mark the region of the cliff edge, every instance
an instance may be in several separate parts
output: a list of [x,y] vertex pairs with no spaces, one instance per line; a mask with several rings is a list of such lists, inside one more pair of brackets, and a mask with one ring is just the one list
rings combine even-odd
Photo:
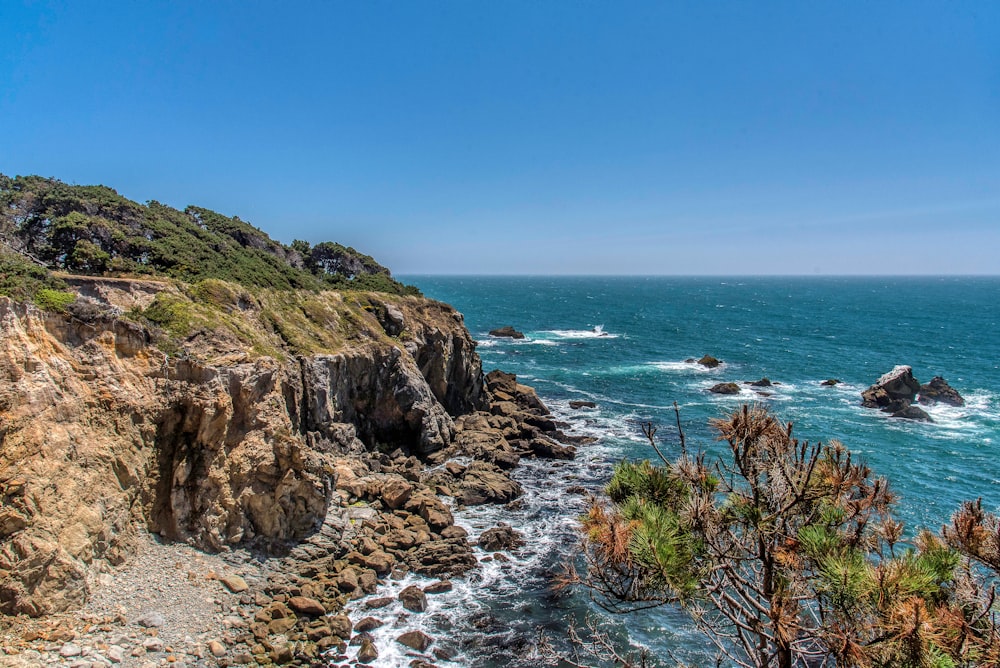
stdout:
[[[192,299],[199,289],[168,281],[67,277],[84,308],[52,312],[0,296],[0,609],[8,613],[46,614],[82,605],[97,573],[128,560],[138,525],[169,539],[215,552],[239,544],[280,555],[317,532],[341,498],[335,494],[343,457],[389,450],[425,457],[452,444],[455,418],[488,406],[480,362],[460,314],[445,305],[422,298],[370,293],[247,293],[233,284],[213,281],[209,298]],[[174,320],[161,316],[165,305],[173,305]],[[217,323],[199,322],[215,314]],[[180,331],[176,319],[189,320]]]

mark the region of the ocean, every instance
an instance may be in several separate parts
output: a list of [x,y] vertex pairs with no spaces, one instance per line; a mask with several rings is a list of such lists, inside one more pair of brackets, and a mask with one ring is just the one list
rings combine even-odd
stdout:
[[[912,533],[916,527],[939,528],[963,500],[981,497],[987,510],[1000,511],[1000,278],[957,277],[923,278],[439,277],[402,277],[463,313],[487,372],[497,367],[532,385],[558,418],[572,424],[572,432],[597,437],[571,462],[526,461],[515,475],[525,488],[525,498],[514,508],[479,507],[458,511],[455,519],[475,536],[503,520],[526,534],[528,545],[508,561],[492,560],[457,583],[452,593],[430,596],[430,608],[420,619],[396,620],[418,625],[455,658],[439,665],[541,666],[533,650],[541,633],[561,652],[572,651],[565,638],[571,625],[597,624],[621,648],[645,648],[671,666],[676,658],[694,665],[713,665],[711,651],[683,612],[667,608],[624,617],[603,612],[582,591],[553,591],[553,579],[578,551],[577,519],[587,504],[573,487],[598,493],[619,459],[654,457],[640,430],[641,423],[654,422],[663,449],[672,454],[678,446],[673,403],[677,402],[688,444],[721,453],[707,422],[749,401],[763,402],[784,421],[794,422],[796,437],[813,442],[837,439],[866,460],[877,474],[887,477],[899,498],[897,513]],[[922,383],[940,374],[966,398],[966,407],[929,407],[932,423],[899,420],[860,406],[860,392],[899,363],[909,365]],[[374,632],[382,655],[378,665],[405,666],[412,660],[393,639],[394,624]],[[489,337],[488,330],[509,324],[527,335],[522,341]],[[707,388],[725,380],[741,384],[740,395],[711,395]],[[684,361],[707,354],[724,362],[712,371]],[[774,384],[763,393],[744,383],[765,377]],[[593,401],[597,408],[571,409],[571,400]],[[416,580],[388,584],[388,595]],[[820,385],[827,378],[842,381],[833,387]]]

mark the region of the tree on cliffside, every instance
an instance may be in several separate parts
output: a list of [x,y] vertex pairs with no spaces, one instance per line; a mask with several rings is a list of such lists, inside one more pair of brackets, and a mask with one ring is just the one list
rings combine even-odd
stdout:
[[[684,606],[727,662],[744,667],[833,665],[866,667],[1000,666],[1000,635],[997,628],[994,582],[1000,562],[1000,523],[973,503],[962,508],[941,538],[923,531],[911,545],[902,544],[903,528],[890,514],[893,497],[887,484],[839,443],[811,445],[793,438],[791,424],[783,425],[764,408],[744,406],[728,417],[711,421],[728,450],[725,457],[709,462],[704,452],[688,453],[681,433],[681,456],[655,465],[648,461],[620,463],[606,489],[608,501],[595,501],[583,521],[586,573],[570,571],[566,582],[588,586],[606,607],[620,612],[669,603]],[[655,429],[649,424],[643,429],[656,452]]]

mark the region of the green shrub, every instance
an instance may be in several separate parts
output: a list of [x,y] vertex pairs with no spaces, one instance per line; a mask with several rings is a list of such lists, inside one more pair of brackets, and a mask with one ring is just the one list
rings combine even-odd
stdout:
[[76,294],[70,292],[46,288],[42,288],[35,293],[33,300],[36,306],[44,310],[54,312],[66,312],[68,306],[76,300]]

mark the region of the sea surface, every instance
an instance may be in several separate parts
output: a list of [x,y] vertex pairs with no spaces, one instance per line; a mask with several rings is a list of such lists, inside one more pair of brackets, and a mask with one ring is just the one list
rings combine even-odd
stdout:
[[[554,592],[553,579],[578,551],[577,519],[585,507],[585,497],[566,491],[575,485],[598,493],[617,460],[654,457],[639,428],[644,421],[659,425],[658,440],[671,455],[677,450],[674,402],[678,403],[688,444],[721,453],[707,422],[749,401],[762,402],[795,427],[796,437],[813,442],[838,439],[888,479],[900,498],[896,511],[909,527],[939,528],[963,500],[981,497],[989,510],[1000,511],[1000,278],[854,278],[408,277],[402,279],[463,312],[486,371],[499,367],[531,385],[559,418],[572,424],[572,432],[598,437],[596,444],[580,447],[577,459],[569,463],[525,460],[515,475],[525,488],[524,501],[515,508],[481,507],[458,511],[455,517],[474,537],[503,520],[525,533],[529,544],[508,561],[488,561],[445,594],[431,596],[429,612],[401,619],[402,611],[388,608],[382,616],[391,622],[375,633],[382,666],[406,666],[414,657],[392,640],[405,627],[419,626],[435,639],[435,647],[454,653],[453,661],[436,660],[439,665],[496,666],[542,666],[534,648],[541,633],[561,652],[571,651],[565,639],[571,625],[597,624],[619,648],[645,648],[671,666],[676,658],[694,665],[714,665],[710,648],[681,611],[660,609],[623,617],[602,612],[583,592]],[[908,364],[922,383],[940,374],[967,399],[965,408],[929,407],[934,423],[899,420],[860,406],[860,392],[895,365]],[[737,396],[715,396],[706,389],[723,380],[742,384]],[[523,340],[495,339],[487,331],[508,324],[526,334]],[[724,362],[712,371],[684,361],[708,353]],[[775,383],[762,394],[744,383],[764,377]],[[594,401],[595,409],[570,409],[570,400]],[[386,595],[419,580],[409,579],[387,585]],[[832,388],[820,385],[827,378],[842,381]]]

